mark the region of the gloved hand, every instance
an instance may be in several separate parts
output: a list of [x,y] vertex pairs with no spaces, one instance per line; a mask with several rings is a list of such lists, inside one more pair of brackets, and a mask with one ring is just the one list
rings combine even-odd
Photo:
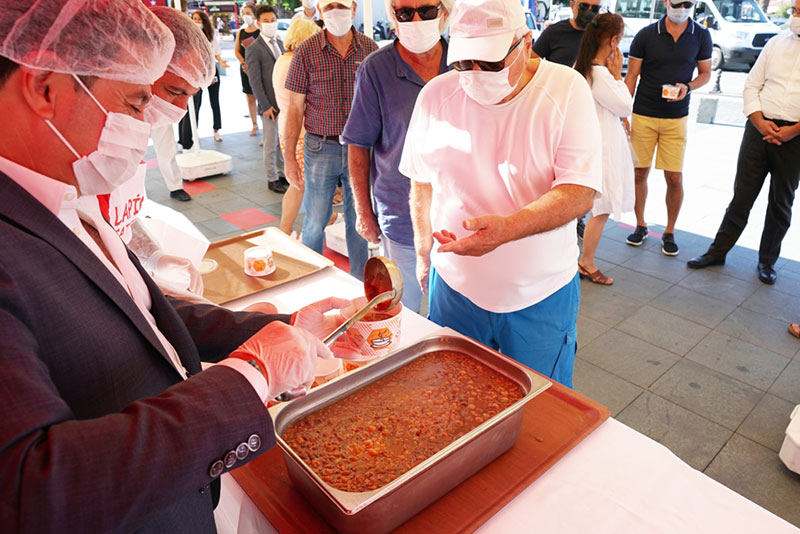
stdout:
[[146,268],[150,270],[154,274],[153,278],[159,286],[163,285],[170,286],[183,290],[187,289],[191,292],[202,297],[203,291],[203,282],[201,274],[194,266],[191,261],[185,258],[164,254],[159,251],[152,255],[147,261]]
[[333,354],[319,339],[305,329],[287,325],[280,321],[274,321],[269,323],[230,354],[230,357],[238,358],[246,361],[255,360],[259,365],[268,385],[268,398],[273,398],[280,394],[300,386],[310,387],[314,382],[317,358],[332,358]]
[[[320,339],[324,338],[337,327],[346,320],[349,315],[342,315],[342,310],[352,309],[352,305],[351,301],[346,299],[334,297],[330,297],[325,299],[311,304],[300,309],[292,315],[291,324],[302,328],[312,333]],[[332,310],[339,310],[338,314],[325,314]]]

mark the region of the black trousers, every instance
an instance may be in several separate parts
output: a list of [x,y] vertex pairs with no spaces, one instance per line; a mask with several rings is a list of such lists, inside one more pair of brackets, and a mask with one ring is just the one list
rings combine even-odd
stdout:
[[[764,141],[761,134],[749,119],[746,124],[737,162],[737,171],[734,184],[734,195],[726,211],[715,238],[708,252],[711,256],[724,257],[735,244],[746,226],[750,212],[767,176],[770,175],[770,185],[766,215],[759,250],[759,262],[773,265],[779,257],[782,241],[790,225],[795,192],[800,181],[800,135],[780,146]],[[793,125],[792,122],[773,120],[779,126]]]
[[[214,83],[207,88],[213,115],[213,130],[221,130],[221,114],[219,100],[219,77],[217,76]],[[193,146],[190,120],[188,112],[179,123],[179,142],[183,148],[187,150]],[[193,97],[195,109],[195,119],[198,120],[203,91],[201,88]]]

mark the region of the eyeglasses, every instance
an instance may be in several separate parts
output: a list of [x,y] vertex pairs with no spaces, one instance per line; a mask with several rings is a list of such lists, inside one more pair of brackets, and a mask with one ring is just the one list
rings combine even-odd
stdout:
[[685,2],[674,3],[670,2],[671,6],[674,8],[684,8],[689,9],[693,7],[694,3],[690,1],[683,1]]
[[585,10],[590,10],[595,13],[598,13],[601,7],[599,4],[591,4],[582,2],[578,4],[579,9],[582,10],[587,11]]
[[456,61],[450,65],[455,71],[467,71],[473,69],[474,64],[477,64],[482,71],[497,72],[503,70],[505,60],[512,51],[523,41],[524,37],[520,37],[511,47],[503,58],[498,61],[464,60]]
[[415,8],[411,7],[406,7],[395,9],[394,12],[398,22],[409,22],[414,18],[414,14],[417,13],[422,20],[432,20],[437,18],[439,10],[441,9],[441,4],[437,5],[426,5]]
[[792,6],[789,10],[790,14],[795,15],[796,15],[800,14],[800,9],[793,7]]

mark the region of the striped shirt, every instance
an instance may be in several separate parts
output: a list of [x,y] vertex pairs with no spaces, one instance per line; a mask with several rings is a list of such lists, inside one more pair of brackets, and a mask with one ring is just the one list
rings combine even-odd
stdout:
[[287,90],[306,95],[306,104],[304,125],[309,132],[321,136],[333,136],[341,134],[347,121],[353,99],[356,70],[364,59],[378,47],[374,41],[363,34],[351,28],[353,39],[344,58],[327,40],[325,31],[320,32],[307,39],[294,52],[285,85]]

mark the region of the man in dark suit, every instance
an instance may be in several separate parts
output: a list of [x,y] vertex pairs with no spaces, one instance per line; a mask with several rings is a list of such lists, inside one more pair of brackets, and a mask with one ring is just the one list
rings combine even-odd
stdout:
[[[191,304],[164,296],[100,214],[95,195],[109,191],[138,165],[147,143],[147,129],[141,118],[150,98],[150,86],[164,71],[175,45],[171,33],[140,2],[106,0],[102,3],[22,0],[6,6],[0,16],[0,106],[14,129],[0,129],[0,392],[0,523],[4,532],[214,532],[212,492],[221,474],[250,460],[274,445],[274,430],[264,403],[269,397],[312,379],[317,356],[331,356],[317,336],[333,326],[323,321],[324,306],[299,312],[295,316],[234,313],[215,306]],[[60,25],[41,24],[43,11]],[[202,372],[200,361],[219,362]],[[287,325],[292,321],[314,331]]]
[[264,161],[269,189],[282,194],[286,192],[289,182],[278,177],[283,174],[283,159],[278,146],[278,125],[277,116],[280,111],[275,96],[272,81],[273,66],[284,50],[283,42],[277,37],[277,15],[274,7],[270,5],[261,5],[256,12],[256,20],[260,30],[260,38],[256,39],[247,49],[245,56],[249,81],[258,104],[258,110],[262,118],[263,132],[263,147]]

